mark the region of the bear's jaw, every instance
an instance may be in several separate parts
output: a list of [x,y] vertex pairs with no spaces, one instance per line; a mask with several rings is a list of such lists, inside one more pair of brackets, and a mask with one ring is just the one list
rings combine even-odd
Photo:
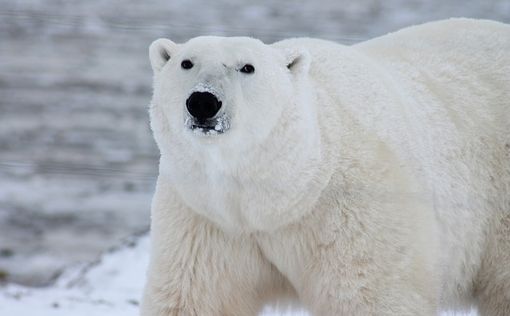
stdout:
[[186,115],[185,124],[186,128],[199,135],[206,135],[208,136],[222,134],[227,131],[230,127],[230,119],[226,113],[221,113],[221,114],[211,119],[208,119],[204,121],[199,121],[189,115]]

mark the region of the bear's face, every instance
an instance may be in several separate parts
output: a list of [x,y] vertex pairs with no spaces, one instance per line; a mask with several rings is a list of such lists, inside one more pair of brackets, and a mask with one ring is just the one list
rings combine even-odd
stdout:
[[152,105],[159,108],[163,117],[153,119],[166,120],[169,135],[164,136],[183,139],[190,143],[203,144],[215,143],[224,146],[250,147],[263,141],[278,123],[285,108],[291,106],[298,94],[295,90],[296,77],[305,73],[307,65],[303,52],[287,51],[271,47],[255,39],[247,38],[197,37],[184,44],[176,44],[167,39],[160,39],[151,44],[150,57],[155,76],[154,93]]
[[225,227],[240,227],[240,223],[251,228],[277,224],[272,214],[284,215],[281,209],[296,200],[293,194],[297,191],[293,185],[287,188],[293,192],[288,199],[280,199],[278,204],[272,195],[282,196],[281,188],[290,182],[297,186],[299,181],[307,181],[306,176],[296,180],[297,174],[294,169],[317,157],[317,135],[308,77],[309,57],[305,50],[272,47],[252,38],[197,37],[184,44],[176,44],[167,39],[158,39],[150,46],[150,59],[154,74],[154,92],[150,110],[152,130],[161,152],[160,175],[164,173],[187,205]]

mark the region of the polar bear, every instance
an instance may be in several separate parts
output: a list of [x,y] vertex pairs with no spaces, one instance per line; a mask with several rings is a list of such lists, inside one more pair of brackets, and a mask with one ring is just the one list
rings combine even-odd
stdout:
[[141,314],[145,316],[190,315],[256,315],[268,301],[298,302],[314,315],[435,315],[443,309],[465,310],[476,304],[481,315],[510,315],[510,26],[498,22],[464,19],[451,19],[407,28],[351,47],[316,39],[291,39],[267,45],[253,38],[197,37],[181,45],[164,38],[154,41],[149,50],[154,76],[154,93],[150,108],[151,124],[161,155],[157,185],[153,201],[151,230],[152,250]]

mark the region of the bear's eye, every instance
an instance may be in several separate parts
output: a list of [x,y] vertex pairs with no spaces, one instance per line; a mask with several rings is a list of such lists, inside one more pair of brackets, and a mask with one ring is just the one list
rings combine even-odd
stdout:
[[181,67],[184,69],[191,69],[193,67],[193,63],[190,60],[186,59],[181,62]]
[[240,70],[241,72],[249,74],[253,73],[255,69],[253,65],[249,64],[245,64]]

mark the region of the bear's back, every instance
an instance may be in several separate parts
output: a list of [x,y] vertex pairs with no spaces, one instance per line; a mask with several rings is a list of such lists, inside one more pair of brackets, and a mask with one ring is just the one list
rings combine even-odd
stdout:
[[510,186],[510,92],[510,26],[497,22],[461,18],[428,23],[408,28],[352,46],[344,46],[333,42],[306,38],[291,39],[272,44],[281,47],[305,47],[312,56],[310,75],[315,84],[332,96],[341,116],[347,112],[368,129],[374,131],[398,151],[404,160],[417,162],[416,169],[421,169],[431,186],[439,186],[435,179],[443,178],[445,187],[457,182],[471,181],[477,183],[477,178],[485,178],[478,185],[482,187],[486,184],[485,179],[498,178],[501,182],[494,185],[501,187]]
[[[469,100],[479,99],[484,109],[494,115],[501,116],[509,113],[508,109],[510,97],[510,26],[502,23],[492,21],[456,18],[411,27],[352,46],[357,50],[377,61],[377,63],[394,71],[393,75],[414,83],[441,99],[446,105],[453,106],[452,110],[465,111],[476,111],[481,108],[480,103],[477,104]],[[474,108],[455,108],[455,105],[472,106]]]
[[[435,153],[431,158],[442,163],[445,172],[458,176],[455,180],[477,183],[482,190],[497,187],[496,191],[510,185],[510,89],[510,26],[499,22],[461,18],[428,23],[411,27],[353,46],[357,50],[369,57],[387,72],[398,84],[398,88],[404,96],[409,96],[409,105],[405,105],[409,121],[413,121],[412,116],[416,115],[415,125],[418,131],[415,137],[428,137],[424,147],[433,148]],[[488,195],[492,196],[510,193],[491,191]],[[440,177],[439,173],[430,176]]]

